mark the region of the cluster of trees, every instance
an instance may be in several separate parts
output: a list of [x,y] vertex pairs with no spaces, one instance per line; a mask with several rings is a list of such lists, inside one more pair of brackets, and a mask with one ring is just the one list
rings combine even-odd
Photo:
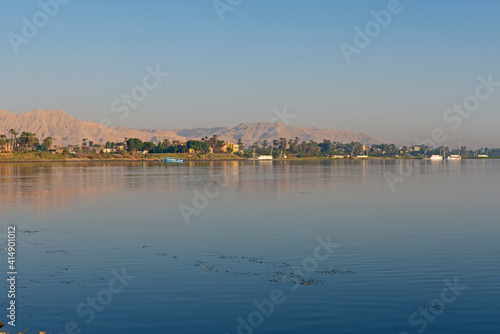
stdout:
[[14,129],[10,129],[8,133],[10,138],[4,134],[0,134],[0,147],[3,151],[7,147],[11,147],[15,151],[32,151],[37,150],[46,151],[50,149],[52,145],[53,141],[53,137],[48,137],[44,138],[42,142],[37,138],[35,134],[28,132],[23,132],[20,134]]
[[[244,156],[261,155],[272,155],[277,158],[287,155],[293,155],[299,157],[357,156],[364,155],[375,157],[419,157],[437,154],[456,154],[466,157],[474,157],[479,155],[500,156],[500,148],[467,149],[464,145],[458,149],[450,149],[444,145],[436,148],[423,145],[409,147],[405,146],[399,148],[393,144],[374,144],[368,147],[358,142],[342,143],[325,139],[322,143],[300,141],[298,137],[294,139],[281,138],[270,141],[255,142],[246,150],[242,140],[238,139],[239,150]],[[200,140],[190,140],[186,143],[171,142],[167,139],[156,144],[148,141],[144,142],[137,138],[126,138],[122,143],[106,142],[105,147],[110,148],[123,146],[128,152],[145,151],[152,153],[185,153],[192,149],[198,153],[222,153],[233,152],[224,141],[219,139],[216,134],[211,137],[205,137]],[[47,137],[40,141],[35,134],[28,132],[19,133],[14,129],[9,129],[8,135],[0,134],[0,151],[11,148],[15,151],[49,151],[53,142],[52,137]],[[82,138],[82,147],[87,147],[87,138]]]
[[420,157],[433,155],[452,154],[458,154],[465,157],[473,157],[481,154],[495,157],[500,156],[500,149],[484,148],[477,150],[468,150],[464,145],[459,149],[451,149],[445,146],[441,146],[436,148],[423,145],[398,147],[394,144],[385,143],[381,144],[374,144],[368,147],[358,142],[343,143],[324,139],[322,143],[317,143],[314,141],[304,142],[300,142],[298,136],[294,140],[282,138],[269,142],[265,139],[260,146],[256,141],[250,148],[250,150],[245,151],[245,155],[250,156],[254,153],[260,155],[272,155],[279,158],[285,155],[294,155],[298,157],[358,156],[365,155],[372,157]]
[[[150,142],[144,142],[137,138],[126,138],[125,145],[128,152],[140,151],[147,151],[150,153],[186,153],[189,149],[193,149],[196,153],[207,153],[211,152],[218,153],[227,153],[229,149],[224,149],[227,145],[223,140],[219,140],[217,135],[213,135],[211,138],[205,137],[200,140],[190,140],[184,144],[177,144],[171,143],[169,139],[165,139],[164,141],[157,144]],[[107,142],[105,147],[113,147],[118,144]]]
[[[251,148],[252,155],[254,150],[256,154],[265,155],[272,155],[275,157],[281,157],[285,155],[295,155],[299,157],[325,157],[333,155],[348,155],[350,156],[362,154],[364,147],[361,143],[353,142],[345,144],[338,142],[332,142],[329,140],[325,140],[321,143],[317,143],[312,140],[308,142],[304,141],[301,142],[297,136],[294,140],[290,139],[282,138],[269,142],[265,139],[260,147],[256,141]],[[245,152],[248,156],[249,151]]]

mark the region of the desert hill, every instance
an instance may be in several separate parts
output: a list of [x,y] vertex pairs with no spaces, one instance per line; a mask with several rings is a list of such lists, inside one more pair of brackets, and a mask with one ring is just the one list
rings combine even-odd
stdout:
[[120,142],[127,138],[138,138],[144,141],[150,141],[157,142],[165,139],[185,141],[191,139],[199,139],[205,137],[210,137],[215,134],[221,139],[226,141],[235,142],[240,138],[247,144],[282,138],[293,139],[298,136],[301,142],[313,140],[320,143],[323,139],[345,143],[355,141],[367,144],[380,143],[378,139],[363,133],[340,131],[316,127],[306,128],[296,127],[279,123],[243,123],[234,127],[223,127],[169,130],[153,129],[132,129],[117,127],[107,127],[98,123],[79,120],[62,111],[35,110],[21,114],[14,114],[0,109],[0,134],[6,134],[9,138],[8,131],[12,128],[19,132],[25,131],[34,133],[40,140],[49,136],[53,138],[53,143],[57,145],[64,145],[79,144],[83,138],[96,143],[115,142]]

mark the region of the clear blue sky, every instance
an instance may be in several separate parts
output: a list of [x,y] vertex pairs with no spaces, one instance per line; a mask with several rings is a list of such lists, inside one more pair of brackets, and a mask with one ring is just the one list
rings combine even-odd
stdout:
[[[211,0],[141,1],[123,1],[73,0],[59,8],[59,12],[15,53],[8,36],[11,32],[22,36],[23,16],[30,21],[41,8],[37,1],[2,1],[0,5],[0,108],[18,114],[34,109],[64,110],[75,117],[90,121],[112,120],[112,125],[145,128],[173,128],[233,126],[243,122],[269,122],[274,115],[271,110],[287,107],[288,113],[296,115],[289,123],[296,126],[321,126],[339,130],[362,131],[388,141],[409,141],[427,138],[435,127],[441,127],[452,138],[500,144],[500,89],[480,105],[479,109],[454,130],[443,119],[443,113],[455,103],[462,103],[466,97],[474,93],[480,75],[500,81],[500,39],[500,1],[424,0],[401,0],[402,12],[393,15],[391,20],[348,64],[339,46],[342,42],[354,44],[355,26],[362,28],[373,19],[369,12],[386,9],[389,1],[277,0],[243,0],[220,20]],[[113,101],[142,83],[147,66],[157,66],[171,74],[122,120],[111,108]]]

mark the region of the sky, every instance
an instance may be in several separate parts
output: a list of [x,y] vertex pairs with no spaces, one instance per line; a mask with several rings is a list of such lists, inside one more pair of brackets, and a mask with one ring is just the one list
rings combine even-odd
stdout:
[[[456,140],[500,146],[500,83],[500,39],[500,2],[492,0],[478,2],[458,0],[345,1],[321,0],[209,0],[137,1],[57,0],[26,1],[0,0],[0,108],[17,114],[36,109],[63,110],[76,118],[121,127],[174,129],[182,128],[232,126],[247,122],[281,122],[300,127],[318,126],[338,130],[364,132],[385,141],[403,143],[431,140],[438,144]],[[451,109],[455,104],[469,109]]]

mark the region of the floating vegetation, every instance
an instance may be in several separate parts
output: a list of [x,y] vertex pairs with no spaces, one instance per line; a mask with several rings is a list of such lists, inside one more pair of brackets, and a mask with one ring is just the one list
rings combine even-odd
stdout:
[[[156,256],[165,257],[170,255],[166,252],[160,252],[162,253],[157,253],[153,254]],[[174,259],[178,259],[178,257],[176,256],[170,256]]]
[[205,266],[203,261],[198,261],[195,265],[196,267],[200,267],[206,271],[209,272],[209,271],[218,272],[219,270],[213,266]]
[[446,307],[443,302],[443,305],[441,305],[437,303],[429,303],[426,301],[424,301],[420,307],[419,310],[430,310],[432,309],[437,311],[444,312],[446,309]]
[[351,270],[331,269],[332,270],[330,270],[321,270],[315,271],[316,273],[323,274],[335,274],[348,275],[352,275],[357,273]]
[[26,230],[20,231],[26,234],[38,233],[42,231],[40,230],[28,230],[30,229]]
[[[219,259],[229,259],[244,260],[255,263],[266,264],[276,266],[291,266],[291,264],[283,261],[277,261],[266,259],[262,257],[255,257],[239,256],[221,255],[217,255],[216,258]],[[211,256],[215,256],[213,255],[208,255]]]
[[438,303],[434,300],[430,302],[424,300],[422,303],[411,300],[410,300],[406,303],[412,305],[416,311],[428,311],[434,314],[455,314],[458,312],[450,310],[445,303]]
[[59,249],[61,250],[55,250],[47,251],[45,252],[51,254],[55,254],[58,253],[58,254],[71,255],[65,250]]
[[158,256],[168,256],[168,253],[164,252],[165,253],[156,253],[153,255]]
[[[260,277],[274,283],[309,285],[324,284],[325,280],[319,278],[323,275],[352,275],[356,273],[351,270],[345,270],[336,268],[330,269],[317,270],[313,272],[308,272],[299,266],[295,266],[288,262],[269,259],[262,257],[257,257],[217,254],[212,254],[208,257],[214,257],[218,260],[232,261],[237,263],[248,262],[252,263],[264,269],[263,271],[232,271],[227,268],[220,269],[214,265],[209,265],[202,261],[197,261],[195,265],[202,268],[206,272],[222,272],[235,275],[244,276],[253,276]],[[311,277],[311,275],[318,276],[318,278]],[[277,271],[278,268],[282,269]]]

